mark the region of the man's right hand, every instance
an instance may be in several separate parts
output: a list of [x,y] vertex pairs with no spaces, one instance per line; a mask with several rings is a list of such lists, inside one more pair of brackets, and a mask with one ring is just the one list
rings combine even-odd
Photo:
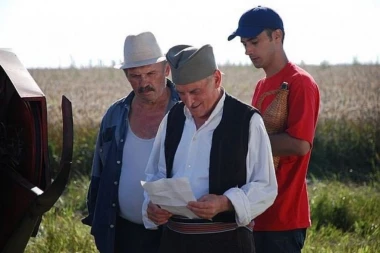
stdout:
[[173,215],[171,213],[165,210],[160,208],[158,205],[154,204],[151,202],[150,201],[148,205],[147,212],[148,218],[152,221],[157,225],[161,225],[167,223],[168,219]]

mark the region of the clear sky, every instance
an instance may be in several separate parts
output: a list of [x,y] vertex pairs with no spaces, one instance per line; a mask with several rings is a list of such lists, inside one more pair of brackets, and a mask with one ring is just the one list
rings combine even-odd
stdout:
[[198,46],[212,44],[218,63],[249,63],[248,57],[244,55],[243,48],[238,37],[228,43],[227,36],[237,28],[238,21],[242,13],[258,5],[268,6],[276,10],[283,19],[286,34],[284,47],[290,60],[297,63],[316,64],[326,61],[332,64],[343,63],[352,63],[355,57],[361,63],[380,62],[380,0],[264,0],[260,1],[232,0],[101,0],[0,0],[0,48],[12,48],[27,68],[42,67],[67,67],[73,63],[77,66],[97,65],[101,62],[108,67],[113,60],[117,63],[122,62],[124,38],[129,34],[136,34],[148,30],[154,33],[164,52],[175,44],[188,44]]

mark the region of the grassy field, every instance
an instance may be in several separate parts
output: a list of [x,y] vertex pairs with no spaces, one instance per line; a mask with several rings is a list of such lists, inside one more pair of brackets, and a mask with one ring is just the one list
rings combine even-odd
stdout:
[[[304,66],[314,77],[319,85],[321,93],[321,110],[309,173],[309,191],[313,225],[309,230],[304,252],[350,252],[371,253],[380,252],[380,74],[380,66],[365,66],[361,65],[339,66]],[[53,168],[59,160],[61,137],[61,120],[60,105],[61,95],[65,95],[72,101],[74,114],[75,134],[73,176],[67,190],[52,210],[45,215],[37,238],[32,238],[25,252],[96,252],[92,238],[89,233],[89,228],[81,224],[80,220],[85,214],[85,199],[95,138],[101,118],[110,104],[130,91],[130,87],[122,71],[109,68],[93,68],[89,69],[34,69],[29,71],[46,95],[48,104],[49,142]],[[255,83],[264,73],[249,66],[221,66],[224,76],[223,85],[228,92],[246,102],[250,103]]]
[[[380,220],[379,216],[380,204],[380,185],[357,186],[344,184],[336,181],[313,181],[309,186],[310,199],[313,224],[307,233],[307,241],[303,252],[310,253],[377,253],[380,249]],[[26,252],[31,253],[39,252],[43,253],[60,252],[97,252],[88,227],[81,224],[80,220],[84,213],[84,198],[87,188],[88,178],[78,178],[71,182],[64,197],[45,215],[37,237],[30,240]]]

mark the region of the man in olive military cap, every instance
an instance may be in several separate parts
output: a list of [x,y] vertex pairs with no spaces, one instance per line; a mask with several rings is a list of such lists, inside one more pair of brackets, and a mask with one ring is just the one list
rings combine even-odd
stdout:
[[192,201],[186,206],[201,219],[191,219],[174,215],[151,202],[147,194],[143,206],[143,219],[145,227],[153,229],[160,225],[165,224],[159,252],[254,252],[254,244],[250,222],[272,204],[277,194],[277,185],[269,140],[261,117],[256,109],[229,95],[222,87],[222,72],[218,69],[211,45],[205,45],[199,48],[186,45],[179,45],[171,48],[165,56],[171,68],[173,80],[176,84],[176,89],[182,101],[174,106],[163,120],[159,129],[147,167],[147,181],[154,181],[165,177],[170,178],[187,177],[197,201]]

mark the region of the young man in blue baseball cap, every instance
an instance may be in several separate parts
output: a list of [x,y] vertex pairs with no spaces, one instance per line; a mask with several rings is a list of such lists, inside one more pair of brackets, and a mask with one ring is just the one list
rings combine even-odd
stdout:
[[276,176],[278,183],[278,195],[273,205],[254,220],[254,236],[257,253],[268,252],[301,252],[306,236],[306,230],[311,224],[307,190],[306,177],[319,111],[320,98],[318,86],[310,74],[293,63],[289,62],[283,47],[285,33],[283,22],[278,13],[269,7],[258,6],[244,13],[240,18],[237,30],[228,37],[228,41],[238,36],[245,49],[245,54],[249,56],[255,68],[262,68],[265,72],[266,76],[258,82],[253,95],[252,104],[261,111],[269,135],[276,168]]

